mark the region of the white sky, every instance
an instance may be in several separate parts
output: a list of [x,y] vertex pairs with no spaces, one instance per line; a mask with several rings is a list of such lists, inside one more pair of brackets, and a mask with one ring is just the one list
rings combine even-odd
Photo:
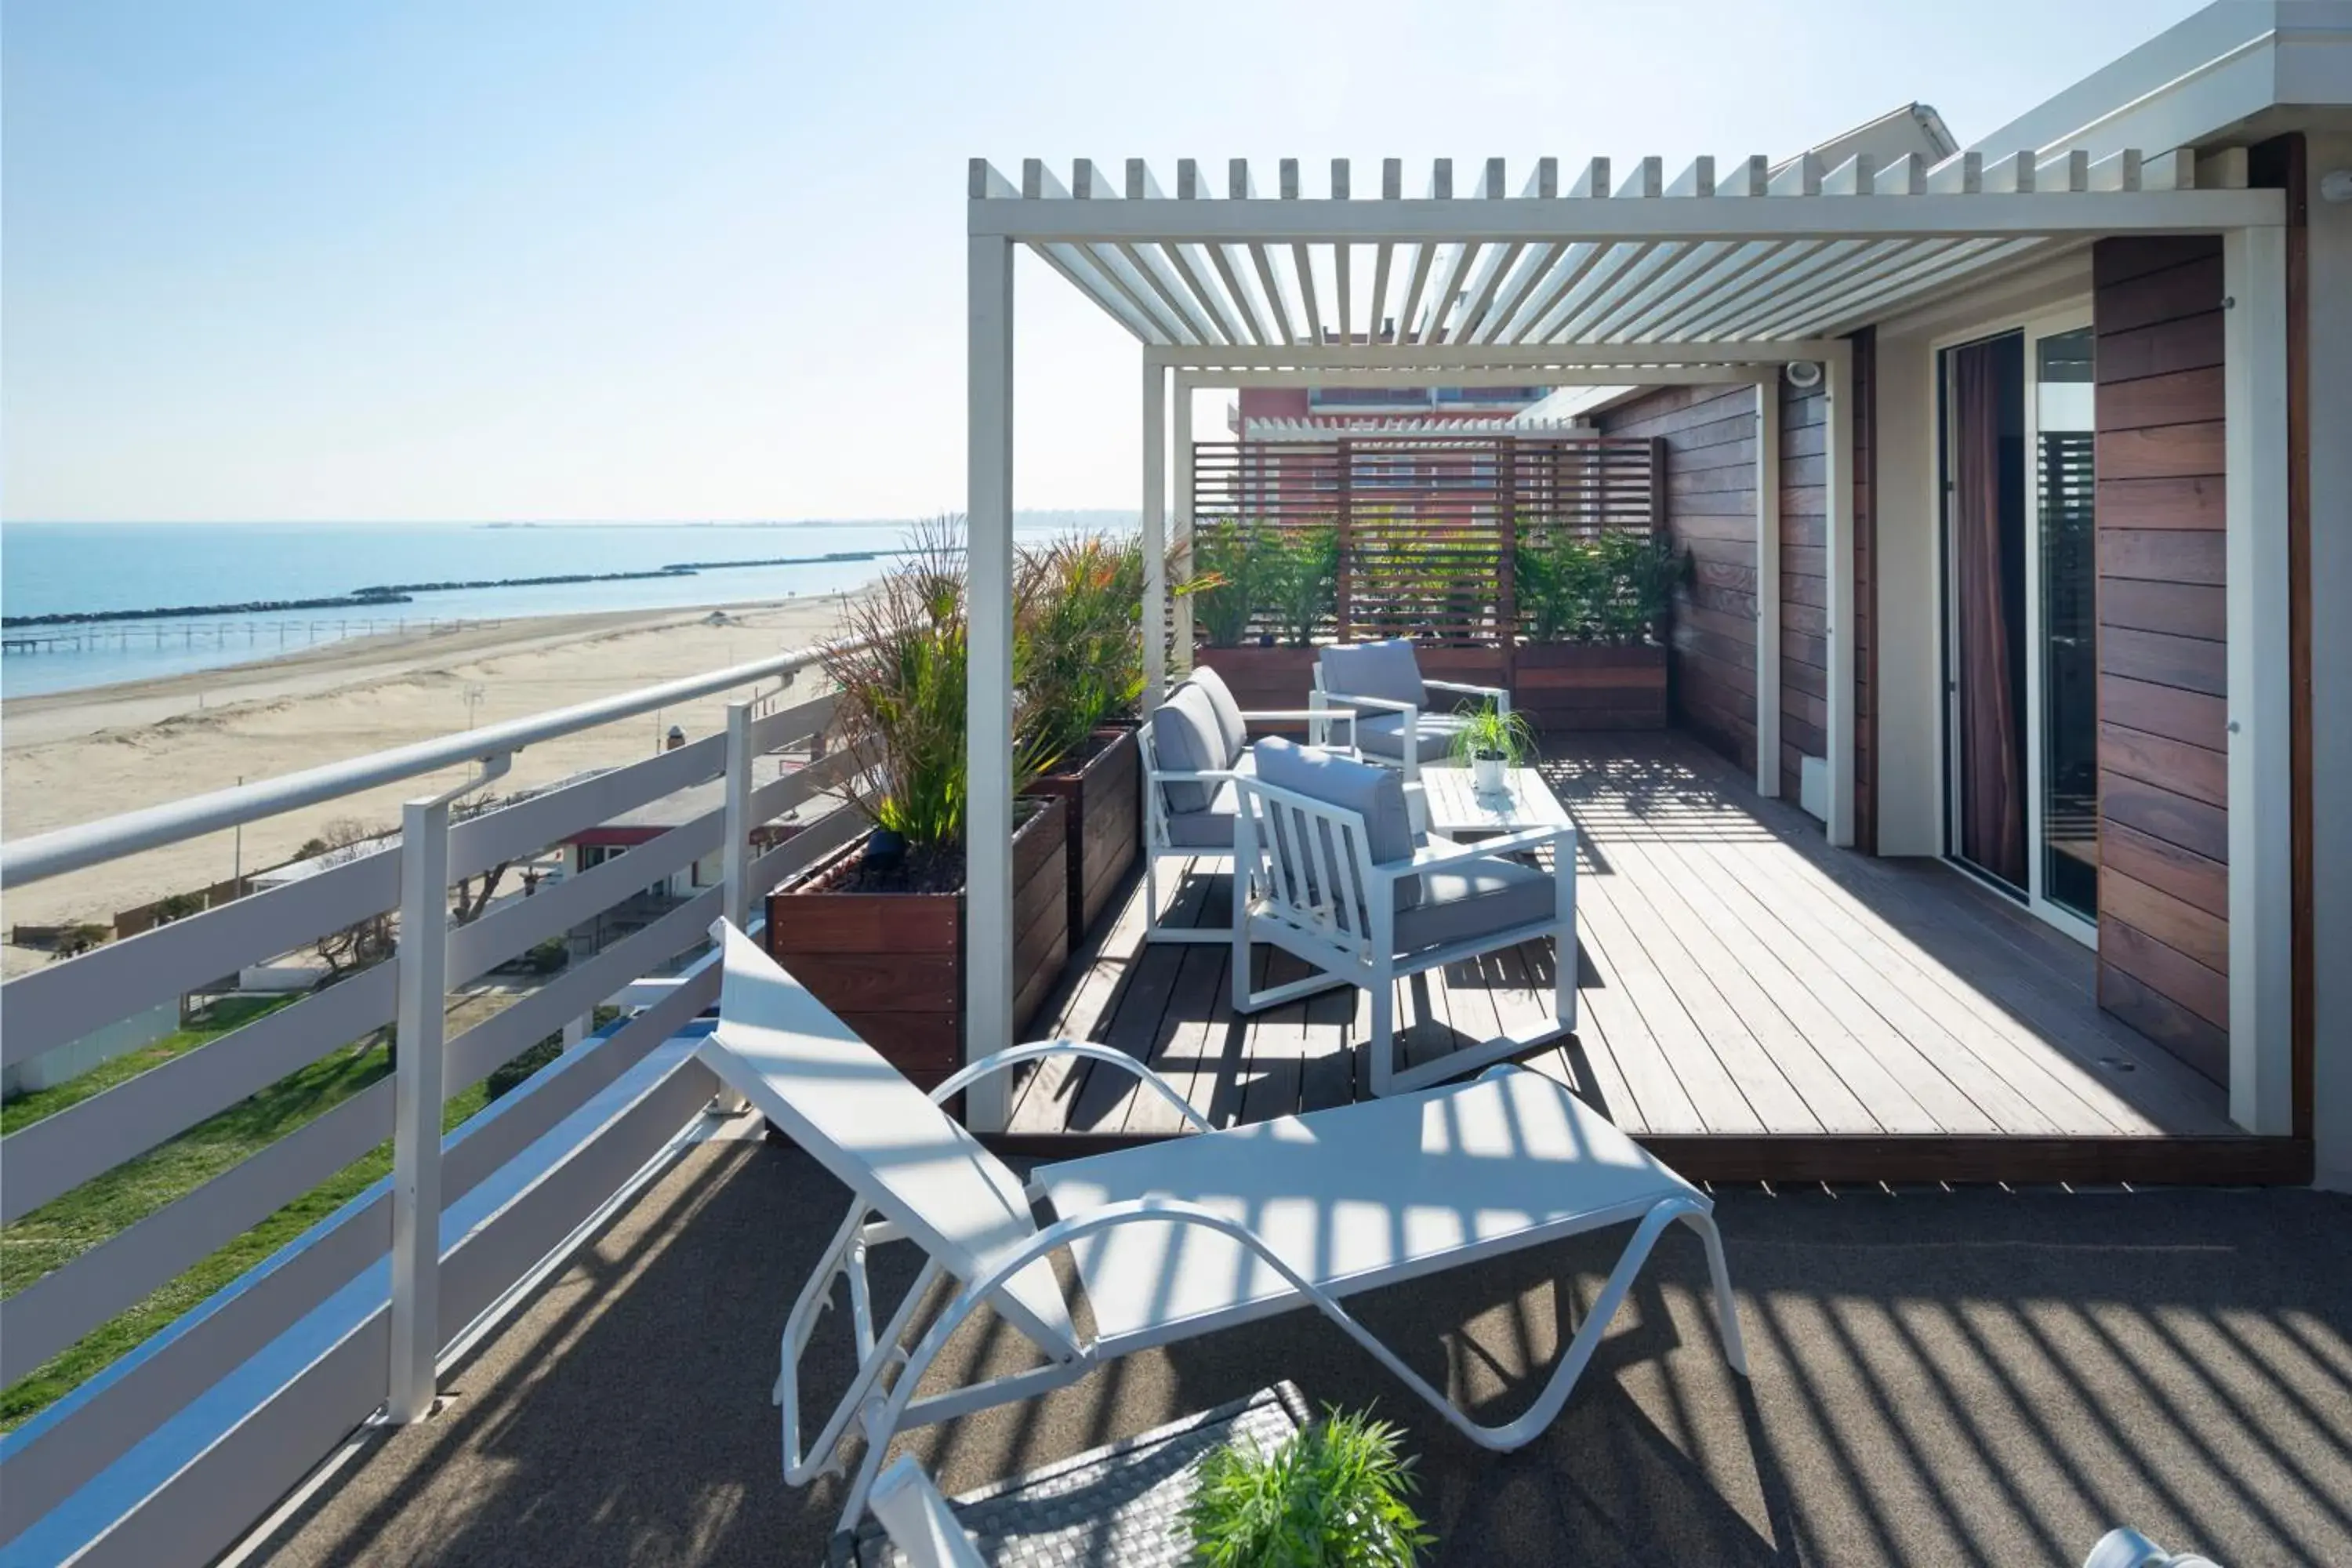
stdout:
[[[1335,154],[1356,159],[1358,188],[1397,155],[1417,184],[1431,156],[1507,157],[1515,188],[1534,159],[1783,155],[1916,98],[1934,104],[1965,143],[2194,10],[2192,0],[1974,0],[1967,5],[1854,0],[1579,0],[1473,5],[1225,4],[856,7],[712,0],[677,5],[574,3],[152,6],[8,3],[1,92],[0,513],[12,520],[625,520],[895,517],[960,508],[963,487],[963,199],[966,159],[985,154],[1015,177],[1023,157],[1150,158],[1166,184],[1181,155],[1223,173],[1228,157],[1300,158],[1316,194]],[[1016,500],[1030,509],[1136,505],[1139,373],[1134,342],[1032,257],[1019,280]]]

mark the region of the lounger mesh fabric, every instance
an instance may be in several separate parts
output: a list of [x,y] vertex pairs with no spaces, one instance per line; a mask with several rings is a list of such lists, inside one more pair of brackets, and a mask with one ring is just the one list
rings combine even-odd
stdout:
[[[866,1194],[879,1212],[904,1228],[961,1279],[972,1277],[1037,1233],[1022,1181],[739,930],[727,926],[720,1006],[725,1050],[704,1050],[705,1064],[839,1180]],[[1009,1280],[1003,1308],[1050,1356],[1067,1357],[1076,1349],[1076,1332],[1049,1265],[1040,1261]]]

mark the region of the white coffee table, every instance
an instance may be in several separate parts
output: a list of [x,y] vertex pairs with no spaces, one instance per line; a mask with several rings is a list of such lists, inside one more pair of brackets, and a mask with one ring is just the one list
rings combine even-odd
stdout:
[[1572,826],[1569,814],[1536,769],[1520,767],[1505,770],[1506,790],[1496,795],[1480,795],[1474,787],[1472,770],[1465,765],[1433,765],[1419,770],[1431,831],[1449,838],[1468,838],[1508,833],[1533,827]]

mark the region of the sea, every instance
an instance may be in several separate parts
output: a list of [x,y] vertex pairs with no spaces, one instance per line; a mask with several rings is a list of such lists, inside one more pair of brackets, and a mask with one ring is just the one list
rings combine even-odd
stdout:
[[[79,647],[23,647],[22,637],[74,632],[74,626],[9,626],[12,646],[0,662],[0,699],[69,690],[244,663],[366,633],[421,628],[425,622],[485,621],[587,612],[678,608],[831,594],[856,587],[880,574],[910,539],[911,521],[879,521],[717,524],[72,523],[0,523],[0,615],[16,617],[334,597],[381,585],[642,572],[690,563],[693,574],[564,584],[454,588],[414,594],[407,603],[352,607],[244,611],[108,622]],[[1017,538],[1133,525],[1132,513],[1024,512],[1015,519]]]

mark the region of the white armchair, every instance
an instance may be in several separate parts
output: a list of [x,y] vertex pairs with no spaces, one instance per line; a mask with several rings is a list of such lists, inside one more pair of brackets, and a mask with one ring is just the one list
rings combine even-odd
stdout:
[[1230,928],[1165,927],[1157,873],[1161,859],[1233,858],[1239,806],[1234,783],[1252,767],[1247,731],[1252,722],[1307,722],[1318,742],[1334,725],[1344,739],[1339,749],[1351,756],[1356,716],[1351,710],[1243,710],[1215,670],[1201,666],[1178,686],[1139,730],[1143,770],[1148,942],[1223,942]]
[[1328,647],[1321,649],[1313,677],[1318,704],[1334,711],[1354,710],[1360,713],[1354,739],[1364,758],[1400,769],[1408,782],[1416,780],[1421,764],[1446,758],[1462,721],[1457,703],[1433,694],[1444,693],[1491,703],[1507,715],[1510,710],[1510,692],[1505,688],[1427,679],[1422,676],[1411,639],[1399,637],[1373,643]]
[[[1234,885],[1240,890],[1233,930],[1233,1005],[1247,1014],[1337,985],[1360,985],[1370,994],[1370,1081],[1375,1097],[1405,1091],[1456,1076],[1570,1032],[1577,1023],[1573,827],[1534,828],[1465,847],[1436,837],[1416,845],[1400,773],[1270,738],[1254,747],[1255,767],[1234,783],[1239,804]],[[1395,1066],[1395,980],[1548,935],[1556,942],[1554,1026],[1526,1037],[1496,1037],[1400,1072]],[[1317,973],[1286,984],[1253,991],[1248,949],[1253,941],[1269,942],[1309,964]],[[1548,871],[1509,857],[1548,847],[1554,859]]]

